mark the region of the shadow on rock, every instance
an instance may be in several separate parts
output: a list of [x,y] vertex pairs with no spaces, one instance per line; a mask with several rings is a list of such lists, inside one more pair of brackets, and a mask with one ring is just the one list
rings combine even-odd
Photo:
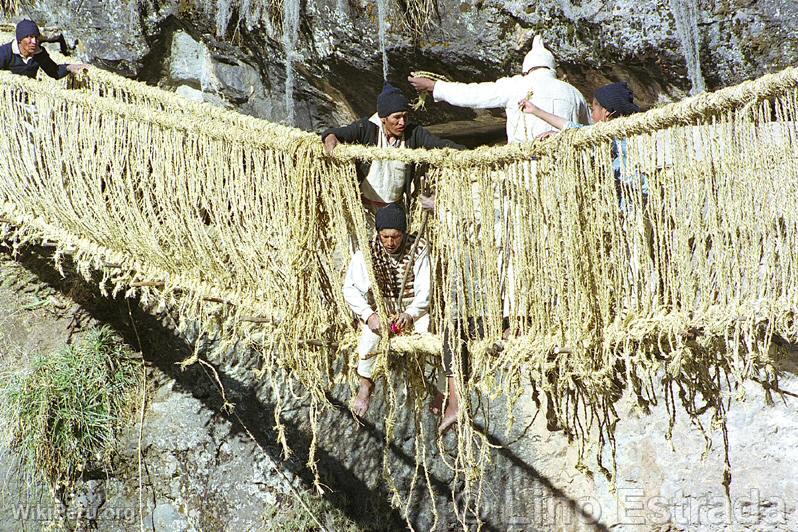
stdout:
[[[95,284],[90,285],[65,267],[66,281],[54,268],[45,249],[33,248],[22,253],[16,259],[44,282],[70,297],[81,294],[76,300],[94,319],[110,324],[134,349],[140,349],[146,362],[163,374],[155,375],[156,387],[175,380],[174,389],[187,392],[215,412],[223,412],[224,402],[214,381],[217,376],[229,401],[235,404],[235,416],[229,416],[234,432],[245,438],[248,431],[268,455],[310,486],[314,478],[305,465],[311,440],[306,405],[301,401],[292,401],[282,412],[288,444],[295,454],[289,460],[283,460],[274,425],[275,404],[270,401],[271,391],[265,383],[257,380],[250,370],[258,357],[253,353],[239,353],[222,363],[214,361],[215,376],[203,365],[195,364],[181,371],[179,364],[194,353],[194,346],[176,332],[168,317],[157,317],[139,308],[138,302],[101,296]],[[385,433],[377,424],[367,421],[356,423],[345,403],[347,389],[339,388],[327,396],[332,406],[323,411],[319,420],[317,459],[322,483],[333,490],[324,497],[364,529],[399,530],[407,526],[399,511],[391,507],[387,488],[381,487]],[[489,443],[499,447],[489,473],[492,492],[480,514],[484,530],[505,530],[509,528],[547,529],[552,517],[540,512],[541,501],[552,501],[569,509],[587,529],[606,530],[605,526],[594,521],[580,506],[518,454],[502,444],[501,439],[491,433]],[[396,438],[387,446],[399,489],[407,488],[415,467],[413,412],[397,418]],[[453,499],[457,501],[457,487],[452,485],[452,474],[440,458],[434,440],[427,443],[432,463],[429,473],[430,484],[435,493],[435,506],[449,515],[440,515],[439,527],[449,529],[462,528],[449,509]],[[414,501],[408,509],[410,522],[418,529],[429,529],[432,524],[432,500],[423,482],[413,491]],[[376,397],[368,418],[381,420],[384,401]],[[430,417],[428,434],[434,434],[435,419]],[[480,427],[488,435],[495,429]]]

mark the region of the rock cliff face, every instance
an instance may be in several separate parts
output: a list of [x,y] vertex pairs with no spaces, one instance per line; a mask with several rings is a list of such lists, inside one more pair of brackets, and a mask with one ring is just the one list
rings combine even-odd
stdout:
[[[688,64],[699,65],[709,91],[798,63],[798,4],[792,0],[559,0],[519,1],[436,0],[431,25],[415,36],[408,32],[400,2],[387,1],[386,40],[390,79],[411,90],[404,80],[410,70],[433,70],[458,81],[483,81],[517,73],[535,34],[541,33],[559,61],[561,75],[587,94],[606,81],[629,80],[644,107],[686,96],[695,81],[688,78]],[[287,75],[282,31],[269,14],[254,8],[267,2],[248,0],[129,0],[121,7],[97,0],[69,1],[37,0],[35,7],[22,11],[46,25],[62,28],[70,39],[78,41],[78,57],[143,80],[179,91],[190,98],[202,99],[274,121],[284,121],[288,114],[284,95]],[[290,0],[299,3],[300,19],[294,54],[294,125],[311,131],[373,112],[375,98],[383,81],[376,3],[364,0]],[[418,118],[425,124],[474,119],[476,113],[438,104]],[[478,114],[496,127],[501,125],[501,110]],[[679,32],[685,28],[696,36],[693,40]]]
[[[178,333],[173,318],[100,295],[96,285],[83,281],[68,263],[65,267],[66,278],[35,252],[19,256],[26,271],[0,253],[0,369],[9,370],[25,364],[25,353],[50,350],[70,336],[76,315],[82,327],[98,321],[109,325],[135,349],[141,349],[152,387],[140,443],[137,423],[120,442],[120,459],[113,469],[79,486],[68,510],[95,512],[101,530],[130,530],[139,526],[138,448],[143,451],[144,527],[170,531],[238,529],[245,530],[308,530],[312,521],[283,520],[293,500],[291,486],[302,492],[311,479],[306,467],[309,436],[308,399],[297,388],[280,390],[282,398],[290,397],[282,412],[287,441],[295,454],[285,461],[274,429],[274,392],[252,373],[259,356],[236,348],[220,358],[199,351],[216,370],[212,374],[196,364],[183,371],[177,364],[194,352],[195,332]],[[725,391],[731,481],[727,498],[724,483],[724,437],[712,418],[712,409],[689,416],[677,405],[671,440],[665,438],[670,419],[666,398],[659,393],[645,411],[632,393],[627,393],[615,406],[620,418],[615,431],[617,471],[615,490],[597,468],[595,443],[587,448],[587,465],[593,475],[577,470],[578,448],[558,430],[548,430],[543,396],[538,407],[528,392],[516,407],[513,428],[507,433],[504,399],[476,402],[476,419],[495,448],[485,474],[480,514],[485,530],[686,531],[746,530],[791,531],[798,529],[798,348],[779,362],[780,386],[769,393],[775,403],[768,405],[763,388],[755,383]],[[319,518],[334,505],[333,522],[323,521],[328,530],[348,530],[342,521],[359,530],[403,530],[405,526],[399,511],[392,508],[382,474],[384,449],[397,486],[406,494],[414,471],[416,453],[411,410],[401,410],[396,420],[394,438],[385,442],[385,381],[380,381],[365,421],[357,422],[345,406],[350,396],[345,385],[332,391],[332,405],[319,415],[317,459],[322,483],[329,487],[326,509],[312,508]],[[0,518],[10,530],[37,529],[53,516],[44,490],[35,493],[15,481],[12,453],[0,447],[0,475],[5,487],[0,498]],[[424,446],[439,519],[437,530],[460,530],[451,502],[461,503],[454,473],[446,464],[457,450],[451,433],[439,442],[427,437]],[[417,530],[432,530],[432,499],[421,481],[408,508],[409,520]],[[425,414],[424,433],[435,434],[436,418]],[[221,383],[234,410],[224,409],[217,383]],[[28,310],[43,300],[53,306]],[[606,446],[603,461],[610,464],[610,446]],[[290,514],[306,517],[298,505]],[[399,402],[406,393],[398,386]],[[697,423],[706,428],[707,442]]]
[[[544,416],[533,403],[521,405],[513,433],[503,433],[502,405],[491,405],[491,425],[486,428],[499,448],[486,480],[483,516],[489,529],[617,529],[621,530],[755,528],[790,530],[798,529],[798,483],[797,359],[795,352],[783,364],[782,391],[774,406],[766,405],[761,388],[749,387],[746,402],[732,397],[728,411],[729,445],[733,479],[728,501],[723,486],[724,445],[708,413],[698,417],[710,431],[713,445],[704,458],[705,440],[688,416],[678,416],[671,441],[665,440],[670,415],[661,396],[649,414],[641,412],[632,397],[625,397],[617,407],[622,419],[616,431],[618,474],[615,493],[599,473],[592,478],[576,471],[576,450],[560,432],[548,432]],[[560,62],[560,73],[586,93],[608,80],[628,80],[645,106],[683,97],[692,87],[674,15],[680,4],[649,0],[539,0],[534,2],[438,0],[434,24],[418,37],[404,31],[396,3],[390,3],[386,29],[389,77],[401,84],[410,70],[433,70],[458,81],[482,81],[517,72],[535,33],[542,33]],[[45,25],[64,29],[79,58],[195,98],[275,121],[284,121],[288,114],[284,93],[287,79],[281,31],[267,17],[239,19],[241,3],[199,6],[189,0],[131,0],[122,8],[100,0],[66,1],[40,0],[26,13]],[[313,131],[372,112],[383,78],[375,5],[365,1],[306,0],[302,4],[295,64],[293,103],[296,126]],[[798,63],[798,4],[793,0],[700,0],[691,27],[697,29],[701,70],[710,91]],[[319,433],[324,481],[344,493],[380,493],[384,433],[379,392],[365,426],[357,425],[343,406],[349,393],[342,389],[337,395],[341,407],[324,412]],[[426,124],[479,118],[481,141],[502,128],[502,111],[476,113],[436,104],[419,118]],[[263,412],[271,399],[270,390],[259,389],[244,365],[223,369],[228,376],[240,372],[248,378],[234,379],[242,399],[265,428],[273,423]],[[398,437],[389,450],[394,472],[408,483],[415,454],[409,417],[398,421]],[[432,481],[439,494],[439,509],[447,508],[451,474],[431,441]],[[285,413],[296,440],[301,442],[307,413],[301,404]],[[410,508],[413,524],[427,530],[432,520],[430,505],[424,502]],[[359,510],[377,501],[354,501]],[[394,511],[386,523],[402,523]],[[442,519],[456,527],[450,514]],[[433,418],[426,430],[434,432]]]
[[[229,367],[220,373],[235,402],[249,407],[236,406],[237,419],[225,417],[217,384],[206,379],[200,367],[179,370],[176,363],[185,357],[184,344],[149,314],[140,314],[134,305],[135,317],[125,314],[127,322],[141,328],[148,385],[142,426],[138,415],[118,434],[112,462],[100,470],[90,465],[70,489],[61,491],[57,500],[43,478],[19,465],[17,443],[0,432],[0,531],[95,530],[122,532],[141,528],[169,532],[203,530],[306,530],[314,527],[314,516],[328,530],[352,530],[355,524],[346,517],[349,497],[357,500],[358,494],[352,489],[330,503],[309,492],[304,462],[284,459],[272,430],[273,418],[268,406],[254,399],[257,383],[238,386],[228,376]],[[57,352],[103,322],[115,330],[121,343],[134,331],[117,320],[128,308],[102,296],[78,279],[67,264],[64,277],[34,254],[23,252],[14,261],[0,243],[0,372],[5,377],[29,371],[35,355]],[[369,516],[359,516],[358,528],[369,527]],[[9,419],[0,418],[3,431],[9,431]]]

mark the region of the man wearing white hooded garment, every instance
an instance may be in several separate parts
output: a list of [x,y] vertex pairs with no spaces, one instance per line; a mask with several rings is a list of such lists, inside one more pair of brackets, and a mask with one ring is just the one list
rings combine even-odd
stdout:
[[543,133],[555,130],[543,120],[521,111],[519,102],[526,98],[542,109],[573,122],[585,125],[589,124],[590,109],[584,97],[575,87],[556,78],[556,63],[553,55],[545,46],[540,35],[533,38],[533,46],[524,58],[521,75],[502,78],[492,82],[474,83],[465,83],[438,81],[423,77],[409,77],[408,80],[416,90],[432,92],[435,101],[442,101],[458,107],[481,108],[504,108],[506,112],[506,131],[508,144],[530,142]]
[[[522,74],[482,83],[456,83],[411,76],[407,79],[415,89],[432,93],[435,101],[442,101],[458,107],[481,108],[504,108],[506,112],[506,131],[508,143],[530,143],[541,134],[558,130],[542,120],[521,111],[520,102],[526,98],[545,110],[555,109],[572,122],[585,125],[589,124],[590,110],[584,97],[575,87],[556,78],[556,62],[551,52],[546,49],[540,36],[534,36],[532,49],[525,56],[522,67]],[[445,431],[456,422],[460,414],[460,398],[463,393],[451,369],[454,364],[466,367],[465,361],[453,362],[459,357],[467,358],[467,350],[455,347],[450,362],[445,362],[450,401],[443,407],[443,393],[439,392],[430,409],[443,415],[438,430]],[[501,231],[509,222],[520,226],[524,223],[517,212],[511,222],[505,219],[510,209],[502,208],[508,200],[494,196],[494,216],[476,212],[473,233],[476,239],[493,231],[499,248],[503,248],[502,240],[509,237]],[[514,290],[514,273],[511,259],[506,253],[514,253],[509,245],[507,251],[499,254],[498,271],[507,270],[507,281],[505,291],[501,296],[504,303],[504,315],[512,325],[514,316],[519,324],[528,311],[516,306]],[[481,337],[480,317],[461,315],[457,297],[451,296],[449,304],[457,309],[452,311],[455,320],[460,320],[460,330],[467,330],[466,337]],[[481,293],[480,289],[475,282],[470,281],[470,287],[461,284],[453,286],[453,292]],[[481,190],[473,183],[472,193],[476,199],[482,194],[494,194],[495,190]],[[422,197],[422,204],[429,209],[434,208],[434,198]],[[450,341],[450,345],[465,345],[465,338]],[[534,172],[534,161],[530,161],[523,166]],[[506,328],[505,335],[513,334],[512,328]]]

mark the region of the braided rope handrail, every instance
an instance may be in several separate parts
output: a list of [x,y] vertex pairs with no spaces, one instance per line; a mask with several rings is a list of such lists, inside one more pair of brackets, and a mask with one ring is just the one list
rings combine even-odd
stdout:
[[[777,73],[770,74],[713,92],[707,92],[634,115],[620,118],[588,128],[568,132],[568,143],[573,146],[598,143],[676,126],[695,124],[712,115],[743,106],[749,106],[760,100],[782,92],[798,84],[798,67],[789,67]],[[97,92],[107,87],[198,116],[206,126],[209,119],[223,123],[230,123],[249,131],[269,135],[264,139],[258,139],[257,145],[267,146],[275,140],[271,135],[278,137],[279,141],[274,143],[275,149],[285,149],[287,139],[298,142],[312,142],[317,136],[294,127],[282,125],[220,108],[207,103],[191,101],[172,92],[122,77],[94,67],[86,76],[88,88]],[[527,160],[555,150],[564,137],[554,136],[543,142],[487,147],[467,151],[411,149],[396,151],[364,146],[340,144],[332,157],[344,162],[359,160],[394,160],[406,163],[422,163],[462,167],[477,164],[505,164]],[[156,120],[164,126],[182,128],[194,126],[181,123],[183,119],[169,120],[159,115]],[[122,105],[120,111],[135,119],[151,119],[146,114],[129,109]],[[69,101],[79,103],[80,97],[61,95]],[[59,83],[44,80],[53,90]],[[104,110],[113,113],[113,107],[103,106]],[[36,90],[35,85],[28,85],[25,90]]]
[[[772,335],[797,340],[798,214],[790,206],[798,202],[798,93],[795,68],[624,119],[558,135],[549,141],[472,150],[386,150],[341,144],[328,159],[317,135],[214,108],[96,70],[84,90],[68,90],[60,83],[0,74],[0,216],[18,226],[10,232],[17,243],[45,239],[56,243],[56,255],[70,251],[80,272],[98,269],[115,292],[146,295],[175,308],[179,319],[197,324],[202,333],[219,333],[225,348],[239,342],[260,349],[263,372],[274,379],[297,378],[319,406],[333,383],[332,368],[347,366],[353,334],[349,309],[341,291],[341,259],[351,255],[354,233],[357,247],[366,250],[369,237],[352,166],[339,161],[382,159],[432,163],[429,178],[437,184],[437,215],[429,234],[436,257],[432,322],[438,331],[454,332],[452,323],[478,317],[485,328],[485,341],[468,341],[474,363],[468,384],[479,390],[516,399],[524,390],[520,375],[527,375],[551,396],[550,408],[567,434],[583,442],[595,425],[604,437],[613,430],[618,383],[633,374],[653,388],[654,374],[665,367],[669,380],[701,394],[723,416],[714,380],[722,370],[741,380],[769,367]],[[389,413],[397,410],[396,383],[424,390],[424,357],[440,353],[440,336],[390,341],[403,357],[377,356],[387,375]],[[601,144],[611,138],[635,136],[628,146],[629,165],[647,165],[648,192],[635,180],[616,185],[611,151]],[[465,418],[458,425],[457,471],[473,471],[479,436]],[[498,353],[494,346],[501,337],[506,293],[512,327],[521,334]],[[712,120],[722,127],[692,129],[675,127]],[[391,438],[395,419],[388,413],[385,437]],[[761,126],[771,111],[782,124]],[[649,164],[667,150],[668,165]],[[386,305],[376,289],[376,307],[383,316]],[[232,302],[224,307],[204,304],[210,299]],[[466,478],[466,490],[478,490],[475,478]],[[674,127],[669,135],[639,135]],[[535,157],[538,165],[514,164]],[[706,144],[721,148],[695,153]],[[414,394],[418,411],[424,393]]]
[[[107,105],[108,98],[72,91],[61,92],[59,96],[77,105],[85,98],[106,112],[118,112],[137,120],[151,120],[164,126],[180,129],[199,128],[199,130],[218,137],[235,138],[248,144],[285,149],[292,143],[312,143],[319,139],[315,134],[220,108],[205,103],[188,100],[172,92],[153,87],[95,68],[88,73],[86,83],[91,90],[100,91],[105,87],[131,94],[139,98],[165,105],[171,110],[177,109],[197,118],[197,122],[164,114],[152,115],[134,104],[118,103]],[[568,143],[573,146],[593,144],[681,125],[695,124],[712,115],[742,106],[746,106],[798,85],[798,68],[790,67],[778,73],[771,74],[711,93],[704,93],[642,113],[567,133]],[[465,151],[412,149],[400,150],[382,150],[376,147],[341,144],[335,150],[333,158],[343,162],[359,160],[394,160],[406,163],[421,163],[461,168],[477,164],[488,165],[526,161],[555,151],[566,136],[555,136],[544,142],[485,147]],[[49,91],[58,90],[59,83],[44,79]],[[40,80],[39,85],[27,84],[25,90],[43,91]],[[239,135],[226,124],[233,125],[246,132]],[[18,81],[0,72],[10,82]],[[252,137],[252,133],[260,133],[261,137]]]
[[[205,104],[185,105],[192,115],[177,115],[155,111],[136,105],[92,94],[65,88],[61,83],[46,79],[42,80],[33,80],[4,71],[0,71],[0,80],[3,90],[12,90],[16,87],[30,93],[55,98],[71,104],[113,115],[129,120],[152,124],[170,129],[201,134],[217,139],[222,139],[247,145],[281,150],[288,149],[299,144],[316,141],[317,136],[295,129],[214,108]],[[263,136],[254,137],[251,130],[233,128],[225,121],[208,120],[206,111],[220,111],[225,117],[244,118],[243,122],[258,127]],[[317,152],[322,153],[321,143]]]
[[735,109],[742,106],[750,106],[762,100],[784,93],[798,85],[798,67],[789,67],[777,73],[770,74],[713,92],[706,92],[641,113],[619,118],[596,126],[587,130],[583,128],[573,140],[575,146],[597,141],[603,141],[651,132],[677,126],[693,125],[714,114]]
[[[734,109],[739,106],[747,106],[795,87],[798,83],[798,67],[789,67],[778,73],[770,74],[713,92],[707,92],[645,112],[568,132],[569,143],[574,146],[592,144],[673,127],[696,124],[711,115]],[[450,160],[456,165],[499,164],[526,160],[544,153],[552,153],[564,137],[553,136],[544,143],[536,142],[532,143],[480,148],[454,154],[445,150],[416,150],[388,151],[370,147],[343,145],[336,147],[335,157],[342,160],[399,160],[406,163],[419,163],[442,164]]]
[[109,87],[115,90],[143,99],[160,103],[171,109],[175,109],[204,116],[206,120],[210,119],[233,124],[252,132],[271,133],[278,132],[281,136],[286,135],[292,138],[301,138],[313,135],[300,129],[261,119],[234,111],[221,108],[206,102],[199,102],[187,99],[173,92],[148,85],[143,82],[128,79],[98,68],[93,68],[85,74],[85,83],[88,90],[101,91]]

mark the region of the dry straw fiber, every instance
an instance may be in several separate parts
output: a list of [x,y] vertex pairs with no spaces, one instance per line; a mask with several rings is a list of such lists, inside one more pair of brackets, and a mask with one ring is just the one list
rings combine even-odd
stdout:
[[[102,271],[104,287],[173,306],[184,320],[194,322],[231,345],[239,341],[257,346],[263,356],[262,371],[268,378],[298,380],[312,397],[312,420],[324,406],[339,367],[351,364],[351,316],[340,291],[352,233],[363,249],[368,238],[352,160],[389,158],[430,164],[429,181],[437,193],[437,211],[428,232],[436,266],[433,330],[439,334],[471,319],[481,322],[486,336],[471,340],[471,375],[457,375],[474,396],[517,398],[530,383],[548,393],[557,422],[582,445],[590,436],[612,445],[613,404],[627,385],[645,402],[657,382],[668,391],[677,385],[689,390],[680,396],[688,412],[699,393],[722,420],[721,376],[772,378],[772,337],[797,341],[795,311],[798,300],[798,126],[798,69],[790,70],[613,122],[562,134],[549,142],[468,151],[383,150],[340,145],[333,160],[325,156],[316,135],[183,100],[171,94],[94,69],[76,90],[50,80],[34,81],[0,72],[0,216],[15,226],[14,242],[51,240],[84,270]],[[407,389],[416,414],[417,438],[423,440],[424,364],[439,364],[439,341],[423,338],[396,343],[396,355],[380,354],[391,409],[385,427],[390,439],[400,389]],[[489,444],[468,420],[476,414],[472,404],[457,427],[459,447],[451,464],[465,484],[465,507],[479,505],[481,470],[490,458]],[[624,139],[628,150],[621,172],[627,183],[617,188],[612,162],[613,143]],[[502,318],[507,316],[517,336],[501,344]],[[415,456],[426,474],[427,452],[421,440]]]

